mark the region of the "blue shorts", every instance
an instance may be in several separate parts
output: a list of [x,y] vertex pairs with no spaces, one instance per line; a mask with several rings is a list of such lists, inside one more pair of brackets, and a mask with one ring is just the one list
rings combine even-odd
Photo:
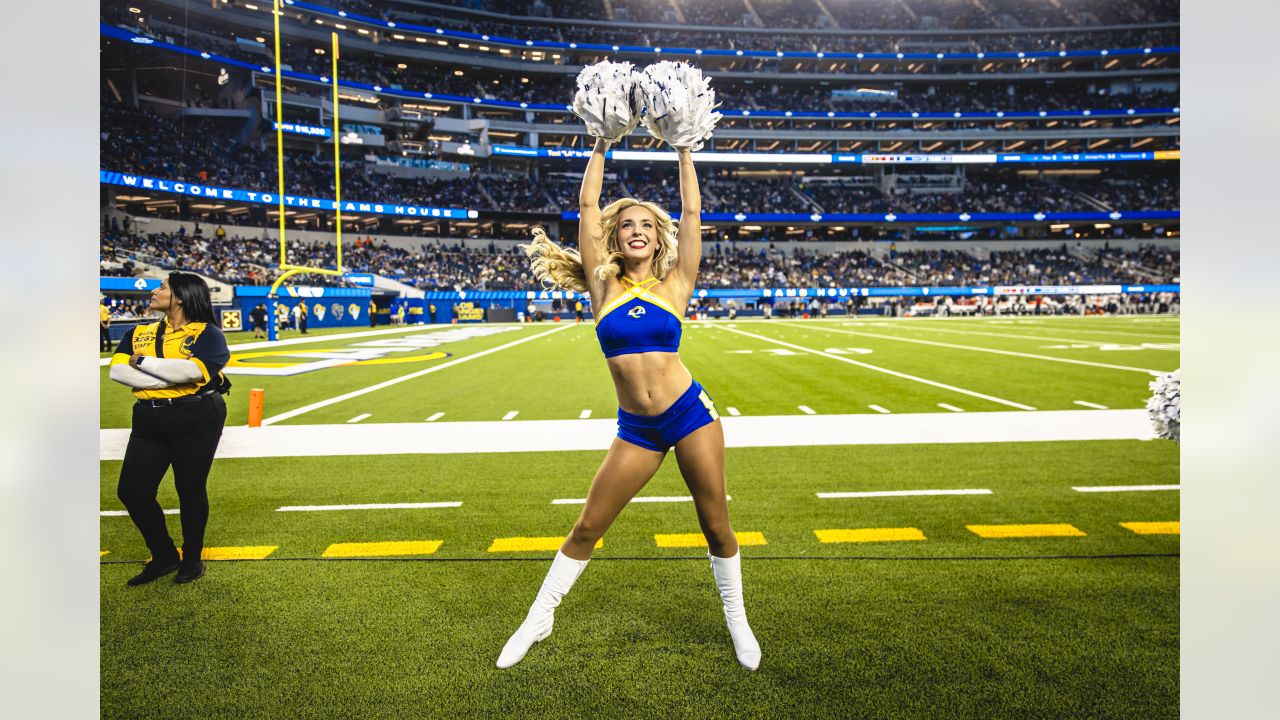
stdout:
[[634,445],[658,452],[665,452],[690,433],[720,418],[713,402],[699,383],[695,380],[679,399],[658,416],[646,416],[631,414],[619,408],[617,437]]

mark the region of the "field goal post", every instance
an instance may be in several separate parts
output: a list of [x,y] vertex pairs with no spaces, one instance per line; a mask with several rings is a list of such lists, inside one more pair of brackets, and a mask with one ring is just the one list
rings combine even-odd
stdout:
[[340,177],[340,143],[338,110],[338,73],[339,41],[337,32],[331,33],[331,78],[333,122],[332,140],[334,151],[336,258],[336,268],[322,268],[293,265],[288,262],[286,247],[286,221],[283,153],[283,119],[280,27],[281,0],[273,0],[275,84],[275,112],[276,118],[278,206],[280,259],[278,267],[279,274],[267,293],[268,341],[278,341],[277,292],[284,283],[295,275],[314,274],[341,277],[345,275],[342,264],[342,227]]

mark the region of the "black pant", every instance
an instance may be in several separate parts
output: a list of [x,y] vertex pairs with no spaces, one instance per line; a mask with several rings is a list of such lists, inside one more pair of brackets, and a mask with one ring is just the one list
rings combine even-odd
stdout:
[[109,331],[109,329],[100,325],[100,344],[103,352],[110,352],[114,346],[111,341]]
[[120,476],[117,493],[155,560],[166,564],[177,559],[178,553],[167,528],[162,509],[157,501],[158,488],[168,468],[172,465],[180,506],[180,517],[184,543],[182,557],[194,561],[201,557],[209,509],[206,485],[214,454],[219,443],[226,417],[225,400],[215,393],[198,402],[154,407],[142,403],[134,405],[131,432]]

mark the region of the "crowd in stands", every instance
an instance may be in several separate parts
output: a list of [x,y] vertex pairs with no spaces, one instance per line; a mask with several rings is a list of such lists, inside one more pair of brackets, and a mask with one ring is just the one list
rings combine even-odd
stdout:
[[[1137,250],[1068,248],[1065,242],[1059,249],[994,251],[985,257],[955,250],[897,251],[896,247],[880,259],[863,250],[828,251],[798,248],[787,255],[777,250],[706,241],[698,281],[698,288],[826,287],[988,285],[1036,285],[1176,282],[1180,274],[1179,251],[1148,245]],[[504,290],[538,289],[524,254],[517,249],[467,247],[438,240],[411,249],[360,238],[344,247],[344,266],[355,272],[370,272],[427,290],[440,289]],[[202,234],[125,232],[105,227],[100,234],[103,269],[134,268],[136,263],[194,271],[231,284],[265,285],[273,279],[279,251],[275,239],[230,236],[218,241]],[[287,247],[289,263],[314,267],[335,267],[334,243],[293,241]],[[309,276],[307,282],[331,284],[340,281],[324,276]]]
[[[1063,178],[1056,181],[1004,174],[972,172],[956,185],[941,191],[927,187],[898,185],[883,193],[878,186],[807,184],[803,176],[760,179],[705,173],[704,212],[1015,212],[1033,210],[1167,210],[1179,207],[1177,176],[1114,168],[1100,176]],[[220,120],[205,119],[178,121],[123,104],[107,102],[101,105],[101,168],[110,170],[243,189],[268,189],[276,186],[276,152],[231,138],[235,128],[219,127]],[[366,162],[343,162],[343,198],[441,207],[530,212],[554,212],[575,207],[579,181],[571,178],[538,178],[477,169],[471,176],[457,179],[393,178],[374,172]],[[333,197],[333,173],[329,158],[296,151],[285,153],[286,192],[311,197]],[[604,198],[631,196],[650,199],[674,211],[679,208],[679,190],[671,173],[649,176],[639,170],[605,183]]]

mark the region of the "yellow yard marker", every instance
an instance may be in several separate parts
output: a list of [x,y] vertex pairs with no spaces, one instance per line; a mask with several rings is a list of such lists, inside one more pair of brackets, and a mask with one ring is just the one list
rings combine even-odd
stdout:
[[109,554],[109,551],[105,550],[100,550],[100,558]]
[[[557,551],[565,541],[566,537],[511,537],[511,538],[495,538],[487,552],[517,552],[540,551]],[[596,543],[595,548],[599,549],[603,547],[603,537]]]
[[[656,534],[654,537],[657,547],[668,548],[707,547],[706,538],[700,533],[691,533],[689,534]],[[750,546],[768,544],[762,532],[734,532],[740,545]]]
[[814,533],[821,543],[887,542],[892,541],[921,541],[927,539],[922,531],[916,528],[876,528],[815,530]]
[[1164,522],[1124,522],[1120,523],[1121,526],[1137,534],[1146,535],[1180,535],[1180,521],[1168,521]]
[[1082,537],[1087,534],[1070,524],[1032,524],[1030,525],[966,525],[967,529],[983,538],[1022,538],[1045,537]]
[[372,557],[418,555],[434,554],[444,542],[436,539],[427,541],[401,541],[354,543],[336,543],[329,546],[321,556],[329,558]]
[[234,546],[232,547],[224,547],[204,548],[201,555],[203,560],[217,561],[224,560],[263,560],[274,552],[279,546]]

